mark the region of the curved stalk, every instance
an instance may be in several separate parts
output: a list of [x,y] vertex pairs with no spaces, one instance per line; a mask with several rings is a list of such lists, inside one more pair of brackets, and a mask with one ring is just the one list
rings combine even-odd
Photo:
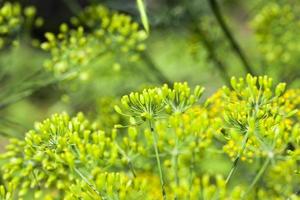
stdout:
[[117,148],[122,155],[127,159],[129,169],[130,169],[132,174],[134,178],[136,178],[136,174],[133,163],[132,163],[131,159],[121,147],[116,143],[115,143],[117,147]]
[[[189,169],[189,188],[190,192],[193,186],[193,173],[195,166],[195,161],[194,163],[195,159],[195,153],[193,150],[192,155],[192,156]],[[191,198],[191,194],[189,192],[188,197],[189,195],[189,199]]]
[[243,65],[246,72],[251,74],[255,76],[254,72],[255,73],[241,48],[231,32],[223,17],[218,4],[216,0],[208,0],[210,6],[212,11],[222,30],[225,36],[229,42],[231,46],[232,49],[240,60]]
[[87,185],[100,197],[102,198],[100,199],[105,199],[107,198],[103,197],[93,184],[91,183],[90,182],[77,168],[74,168],[74,170]]
[[166,200],[166,193],[164,179],[163,173],[160,160],[158,148],[157,141],[157,137],[155,133],[153,125],[151,121],[149,121],[149,125],[153,139],[153,144],[155,152],[155,153],[157,164],[158,169],[159,173],[160,181],[161,185],[161,189],[163,198],[163,200]]
[[226,179],[226,182],[225,182],[227,185],[230,180],[233,174],[237,168],[240,158],[244,152],[246,147],[247,142],[249,137],[248,138],[249,132],[247,131],[246,135],[245,135],[243,140],[241,152],[240,150],[239,152],[233,163],[233,165]]
[[248,194],[249,194],[252,189],[260,179],[267,168],[271,160],[270,156],[268,156],[261,168],[257,174],[254,178],[249,187],[247,191],[243,197],[241,198],[244,199],[245,199]]
[[[173,168],[174,176],[175,181],[177,189],[179,187],[179,183],[178,170],[178,148],[177,150],[178,142],[178,138],[176,138],[176,144],[175,148],[172,153]],[[175,196],[174,200],[177,200],[178,198],[176,193],[175,192]]]

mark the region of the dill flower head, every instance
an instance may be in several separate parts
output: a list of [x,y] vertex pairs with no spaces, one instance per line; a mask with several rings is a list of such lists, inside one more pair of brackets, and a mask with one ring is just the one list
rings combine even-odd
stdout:
[[155,120],[171,114],[180,113],[184,112],[193,105],[198,102],[204,90],[201,86],[196,86],[192,94],[191,90],[186,82],[184,83],[174,83],[173,88],[169,88],[169,86],[165,85],[162,87],[158,87],[150,89],[145,89],[140,93],[136,92],[128,95],[123,96],[121,100],[122,108],[115,106],[115,110],[119,113],[127,116],[136,119],[138,124],[144,121],[149,120]]
[[35,192],[35,198],[39,199],[48,190],[53,190],[58,196],[63,195],[72,183],[79,178],[76,170],[87,170],[92,169],[96,166],[108,166],[114,164],[118,156],[118,153],[112,142],[111,138],[101,131],[96,130],[94,126],[80,113],[75,117],[71,118],[65,113],[60,115],[56,114],[40,123],[37,123],[35,129],[28,132],[25,137],[24,141],[14,139],[7,147],[7,152],[1,155],[1,160],[7,161],[2,166],[1,171],[5,174],[4,178],[6,182],[14,185],[18,190],[11,196],[21,198],[32,190]]
[[182,113],[184,112],[193,105],[198,102],[202,95],[204,91],[204,87],[196,86],[192,93],[192,91],[187,83],[188,82],[181,83],[175,82],[172,89],[165,85],[161,88],[164,98],[164,102],[166,105],[166,111],[169,113]]
[[113,12],[101,5],[96,5],[85,8],[78,16],[71,19],[73,26],[69,27],[66,23],[63,23],[60,28],[60,33],[56,35],[52,33],[46,33],[45,36],[47,40],[46,42],[42,43],[41,48],[51,53],[51,58],[45,62],[45,68],[60,76],[63,73],[73,71],[73,76],[77,76],[83,70],[88,71],[87,66],[88,68],[98,60],[103,59],[106,63],[108,58],[114,57],[110,60],[117,62],[110,65],[119,65],[123,63],[133,62],[137,60],[139,56],[139,53],[145,49],[143,42],[146,38],[144,31],[140,30],[138,24],[131,20],[130,16]]
[[243,155],[242,160],[247,160],[247,156],[252,161],[253,156],[271,156],[270,152],[274,153],[275,149],[280,152],[285,149],[285,143],[281,142],[289,139],[290,132],[286,130],[289,125],[288,121],[291,116],[295,114],[295,110],[289,110],[286,112],[284,95],[285,89],[285,84],[283,83],[278,84],[275,88],[273,88],[272,79],[265,76],[263,77],[252,77],[251,75],[247,75],[246,79],[240,78],[241,79],[232,78],[231,83],[233,90],[224,87],[224,120],[227,124],[222,131],[224,135],[228,138],[228,143],[224,146],[224,150],[229,154],[231,158],[235,158],[237,154],[245,148],[245,152]]
[[[24,8],[23,9],[19,3],[3,2],[5,3],[1,4],[0,11],[0,49],[1,49],[12,44],[16,45],[18,36],[24,28],[29,28],[33,25],[41,25],[42,21],[42,19],[38,17],[36,17],[36,11],[35,7],[31,6],[29,6]],[[33,22],[35,24],[30,24]]]
[[144,89],[141,93],[135,92],[136,93],[131,93],[128,95],[123,96],[121,100],[122,107],[125,111],[126,112],[122,112],[122,110],[117,106],[115,106],[115,109],[118,113],[132,117],[137,120],[139,124],[140,123],[147,120],[154,120],[160,117],[164,110],[164,105],[162,96],[159,92],[158,88],[153,88],[155,89]]

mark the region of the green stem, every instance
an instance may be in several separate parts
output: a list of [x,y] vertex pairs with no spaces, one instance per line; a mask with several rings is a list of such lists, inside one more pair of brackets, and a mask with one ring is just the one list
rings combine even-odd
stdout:
[[237,168],[240,158],[244,152],[246,147],[247,142],[249,138],[248,136],[249,134],[248,130],[247,132],[243,139],[242,148],[240,152],[239,150],[239,152],[233,163],[233,165],[226,179],[226,184],[228,184],[235,171]]
[[242,199],[246,199],[244,198],[249,194],[252,189],[260,179],[267,168],[271,160],[271,158],[272,157],[268,156],[261,168],[253,180],[247,191],[243,197]]
[[198,19],[197,21],[198,17],[192,14],[192,8],[189,8],[187,13],[188,19],[191,23],[191,28],[192,32],[199,36],[199,42],[201,42],[204,47],[207,51],[208,55],[207,58],[212,61],[213,64],[217,69],[224,82],[228,85],[230,85],[230,77],[227,69],[225,65],[222,61],[218,56],[216,51],[215,50],[213,43],[209,37],[207,36],[209,35],[202,27],[201,23],[199,23]]
[[230,76],[226,67],[222,60],[218,57],[217,53],[213,45],[206,32],[202,29],[201,25],[199,25],[195,27],[195,32],[199,33],[199,34],[201,38],[200,40],[202,44],[206,49],[208,54],[208,59],[212,62],[219,72],[219,73],[223,80],[227,85],[230,85]]
[[166,193],[164,180],[163,173],[160,160],[158,148],[157,142],[157,138],[155,133],[154,128],[151,121],[149,121],[149,126],[152,134],[153,140],[153,144],[155,152],[156,157],[157,165],[159,172],[160,181],[161,185],[161,188],[163,199],[164,200],[168,199],[166,197]]
[[[174,177],[177,189],[179,187],[179,183],[178,170],[178,148],[177,150],[178,143],[178,139],[176,139],[176,145],[174,150],[173,151],[175,152],[172,152],[172,157],[173,165]],[[175,191],[175,196],[174,200],[177,200],[178,199],[177,194]]]
[[251,66],[244,53],[236,40],[228,27],[228,26],[225,21],[218,4],[216,0],[208,0],[210,6],[212,11],[222,30],[225,36],[229,42],[231,46],[232,49],[240,60],[243,65],[246,72],[254,75],[255,72],[254,71],[251,67]]
[[[189,189],[191,192],[193,185],[193,173],[195,166],[195,153],[193,150],[192,154],[191,161],[189,169]],[[191,198],[191,194],[189,192],[188,197],[189,195],[189,199]]]
[[134,177],[135,178],[136,178],[136,174],[133,163],[132,163],[131,159],[121,147],[116,143],[115,143],[120,153],[125,157],[126,157],[128,164],[129,169],[131,170],[132,174]]
[[107,198],[103,197],[93,184],[91,183],[90,182],[77,168],[74,168],[74,170],[81,178],[97,195],[101,197],[101,199],[105,199]]

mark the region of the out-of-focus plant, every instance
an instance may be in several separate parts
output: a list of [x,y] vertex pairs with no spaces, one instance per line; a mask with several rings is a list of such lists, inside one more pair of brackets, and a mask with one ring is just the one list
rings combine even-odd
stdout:
[[0,49],[2,49],[10,45],[11,44],[17,45],[20,38],[20,35],[22,31],[29,31],[30,27],[33,25],[37,26],[41,26],[43,23],[43,19],[39,17],[36,17],[36,11],[35,7],[31,6],[29,6],[24,8],[23,9],[19,3],[14,3],[6,2],[1,6],[0,11]]
[[257,13],[251,22],[254,29],[256,39],[258,43],[258,48],[261,54],[262,62],[265,72],[271,74],[279,79],[288,82],[292,82],[300,77],[300,74],[297,72],[299,60],[299,38],[297,37],[299,29],[299,22],[298,15],[299,7],[295,4],[283,4],[283,2],[272,1],[263,6]]
[[[43,23],[43,19],[36,16],[36,9],[32,6],[23,7],[18,3],[13,3],[5,1],[0,8],[0,49],[2,54],[8,54],[8,52],[12,52],[20,47],[25,42],[29,46],[33,47],[34,39],[28,37],[33,27],[40,27]],[[20,70],[16,72],[15,66],[11,66],[11,63],[2,61],[7,56],[1,57],[0,81],[1,85],[0,87],[1,91],[0,98],[0,111],[23,98],[30,96],[36,88],[43,86],[47,81],[40,83],[41,79],[35,79],[36,74],[25,70]],[[19,123],[12,120],[5,116],[1,116],[1,131],[0,135],[9,136],[18,136],[18,134],[12,133],[11,129],[17,130],[21,127]],[[24,42],[24,38],[29,39]],[[23,74],[24,71],[28,73]],[[21,74],[15,74],[19,72]]]
[[[145,31],[139,29],[139,25],[132,20],[130,16],[116,12],[110,10],[104,6],[100,5],[95,5],[87,7],[70,20],[72,25],[70,27],[64,22],[60,27],[60,33],[56,34],[50,33],[45,34],[47,41],[41,44],[41,48],[51,53],[51,58],[45,62],[46,69],[53,72],[54,76],[60,76],[66,73],[70,73],[72,77],[73,81],[68,83],[68,87],[63,88],[75,99],[80,99],[81,95],[88,96],[84,92],[89,93],[89,99],[95,99],[98,92],[106,89],[104,85],[99,85],[100,79],[104,78],[109,81],[108,77],[111,79],[119,80],[115,78],[120,72],[125,73],[129,71],[135,71],[131,69],[126,70],[126,66],[131,66],[139,70],[135,65],[140,56],[140,52],[144,51],[145,47],[144,41],[147,36]],[[88,92],[89,88],[93,88],[93,92]],[[116,80],[112,85],[119,83]],[[89,101],[86,97],[84,100]],[[110,91],[114,90],[112,87]]]

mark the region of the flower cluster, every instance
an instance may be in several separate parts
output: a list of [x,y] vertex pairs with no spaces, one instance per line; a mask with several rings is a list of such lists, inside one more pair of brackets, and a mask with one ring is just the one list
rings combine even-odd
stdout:
[[101,172],[101,169],[95,168],[92,173],[93,179],[95,183],[95,189],[91,189],[87,182],[83,180],[78,180],[70,186],[70,190],[68,192],[65,197],[66,200],[79,199],[93,200],[96,199],[102,200],[107,199],[112,199],[116,198],[121,200],[130,199],[138,199],[144,197],[145,193],[145,187],[146,189],[145,181],[136,179],[133,180],[123,173],[109,172]]
[[[113,12],[100,5],[93,6],[90,6],[83,10],[78,16],[70,19],[74,26],[74,28],[70,27],[65,23],[60,26],[60,33],[56,35],[52,33],[46,33],[47,42],[45,42],[41,45],[42,49],[51,52],[51,58],[45,63],[45,67],[56,74],[60,74],[70,70],[75,71],[79,69],[85,68],[101,58],[102,62],[107,60],[106,57],[115,56],[113,60],[123,62],[129,62],[137,60],[140,51],[145,49],[143,42],[146,38],[146,34],[144,31],[140,30],[138,24],[132,21],[130,17],[126,15]],[[118,63],[113,63],[114,66],[121,65]]]
[[[187,83],[175,83],[171,89],[167,86],[146,89],[139,93],[132,93],[123,97],[120,106],[115,107],[116,112],[131,118],[131,124],[125,129],[115,129],[111,127],[113,121],[123,122],[119,119],[110,119],[108,123],[90,122],[81,112],[75,117],[71,117],[66,114],[56,114],[40,123],[36,123],[35,128],[27,133],[24,139],[12,139],[6,147],[6,151],[0,158],[2,179],[0,189],[0,199],[100,199],[138,199],[143,198],[147,200],[166,199],[237,199],[298,199],[299,183],[300,140],[299,107],[299,90],[293,89],[285,91],[285,84],[273,85],[272,79],[265,77],[254,77],[249,75],[245,78],[231,78],[232,88],[224,87],[202,104],[197,104],[203,92],[203,88],[198,86],[192,91]],[[233,176],[228,172],[230,165],[236,165],[243,165],[239,170],[243,170],[240,174],[239,185],[233,185]],[[111,117],[111,111],[105,112],[103,117]],[[226,155],[235,160],[232,164]],[[99,130],[99,123],[106,131]],[[238,159],[249,162],[238,162]],[[227,179],[222,178],[227,174]],[[215,176],[209,174],[221,174]]]
[[[258,155],[265,156],[277,149],[283,150],[285,148],[285,144],[281,142],[287,139],[288,135],[283,134],[285,127],[286,118],[293,114],[293,110],[285,113],[281,96],[284,94],[285,88],[285,84],[279,83],[273,91],[272,86],[272,79],[265,77],[253,77],[249,75],[244,79],[237,79],[233,77],[231,81],[233,90],[224,87],[225,98],[224,119],[227,124],[229,129],[225,129],[230,136],[229,142],[225,145],[224,150],[229,153],[232,158],[236,157],[237,153],[246,149],[243,159],[247,157],[260,156]],[[236,145],[237,141],[240,141],[240,145]]]
[[31,6],[23,8],[21,6],[19,3],[15,3],[5,2],[0,8],[0,49],[1,49],[8,45],[15,42],[17,37],[21,30],[21,27],[34,25],[38,26],[42,26],[43,21],[42,19],[38,17],[38,18],[35,17],[36,13],[36,9],[35,8]]
[[80,112],[76,117],[70,118],[67,114],[55,115],[41,123],[37,123],[35,130],[31,130],[26,135],[24,141],[14,139],[7,147],[7,152],[0,157],[8,162],[3,164],[1,169],[5,174],[4,179],[18,188],[17,193],[18,198],[23,198],[32,188],[35,192],[34,197],[38,199],[42,196],[45,190],[53,188],[57,189],[58,195],[62,195],[75,180],[82,175],[82,171],[87,171],[96,166],[104,166],[114,165],[118,157],[118,151],[114,145],[111,138],[102,131],[96,130],[93,124],[86,120]]
[[11,200],[12,198],[13,193],[14,189],[12,184],[9,184],[9,185],[6,189],[4,185],[0,185],[0,199],[3,200]]
[[141,123],[148,120],[151,121],[161,118],[166,114],[182,113],[184,112],[193,105],[198,102],[204,90],[205,89],[197,85],[192,93],[191,90],[186,82],[184,83],[174,83],[173,88],[169,88],[167,84],[162,87],[158,87],[150,89],[145,89],[140,93],[136,92],[128,95],[123,96],[121,100],[122,108],[115,106],[115,110],[119,113],[127,116],[132,117],[137,120],[137,124]]
[[[263,6],[261,10],[257,13],[252,22],[252,25],[254,29],[257,42],[258,42],[258,47],[264,60],[266,64],[267,70],[271,70],[277,72],[278,77],[286,77],[293,76],[293,71],[297,69],[299,61],[298,56],[300,52],[299,44],[300,39],[296,36],[300,34],[299,29],[300,24],[297,18],[297,14],[298,12],[295,5],[291,4],[285,4],[283,5],[279,2],[271,2]],[[288,67],[291,70],[287,70]]]

